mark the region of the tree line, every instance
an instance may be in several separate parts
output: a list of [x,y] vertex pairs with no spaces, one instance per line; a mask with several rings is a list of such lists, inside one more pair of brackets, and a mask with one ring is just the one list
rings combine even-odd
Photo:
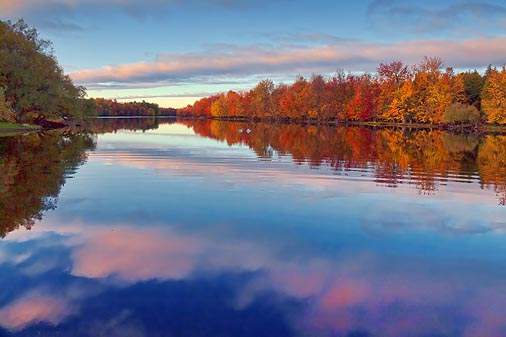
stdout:
[[489,66],[482,76],[477,70],[457,73],[450,67],[445,68],[442,59],[435,57],[425,57],[418,65],[409,66],[400,61],[379,65],[375,74],[357,74],[340,71],[330,78],[315,73],[309,80],[300,75],[293,84],[282,84],[276,85],[270,80],[263,80],[250,90],[242,92],[229,91],[201,99],[177,112],[180,116],[186,116],[216,118],[241,118],[265,120],[330,121],[348,122],[352,121],[369,122],[444,124],[475,124],[485,123],[506,124],[506,68],[499,69]]
[[118,102],[117,100],[113,100],[101,98],[96,98],[92,99],[89,99],[94,109],[94,113],[98,116],[111,116],[109,117],[128,116],[157,117],[162,116],[176,116],[176,109],[159,107],[159,105],[155,103],[150,103],[145,101],[139,102]]

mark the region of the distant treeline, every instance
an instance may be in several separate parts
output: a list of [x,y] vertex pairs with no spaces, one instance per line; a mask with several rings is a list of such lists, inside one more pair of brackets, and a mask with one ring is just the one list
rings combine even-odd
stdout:
[[176,109],[168,108],[161,108],[158,104],[145,102],[146,101],[138,102],[117,102],[116,100],[112,100],[100,98],[89,99],[93,106],[95,114],[98,116],[140,116],[147,117],[170,116],[176,116]]
[[58,64],[50,42],[39,38],[37,31],[27,25],[24,21],[20,20],[16,23],[0,21],[0,121],[8,121],[20,123],[43,123],[46,119],[59,120],[66,118],[80,118],[88,116],[93,111],[88,101],[83,99],[86,93],[84,87],[74,85],[68,75],[64,74],[63,70]]
[[506,124],[506,68],[498,69],[489,66],[483,75],[475,70],[456,74],[452,67],[444,68],[442,59],[436,57],[426,58],[419,64],[410,67],[399,61],[379,65],[375,74],[358,74],[339,72],[329,79],[317,74],[308,80],[300,75],[292,85],[282,84],[276,85],[270,80],[262,80],[253,90],[242,92],[232,91],[204,98],[178,111],[181,116],[221,118],[240,118],[266,120],[323,121],[337,121],[344,122],[355,121],[370,122],[446,124],[475,125],[483,123]]
[[63,69],[58,65],[50,42],[40,38],[36,29],[30,27],[21,19],[16,23],[0,21],[0,121],[43,124],[45,120],[81,119],[86,117],[99,116],[147,116],[151,117],[166,116],[173,116],[177,113],[175,109],[160,108],[157,104],[141,102],[120,103],[116,101],[101,99],[85,99],[86,91],[84,87],[74,85],[69,76],[64,74]]

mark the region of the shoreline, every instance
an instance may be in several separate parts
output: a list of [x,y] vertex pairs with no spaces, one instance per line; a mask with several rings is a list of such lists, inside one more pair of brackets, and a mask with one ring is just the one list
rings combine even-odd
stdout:
[[186,116],[177,116],[178,119],[187,120],[214,121],[254,123],[289,124],[315,126],[358,126],[374,128],[396,128],[419,129],[437,130],[455,132],[478,133],[506,133],[506,126],[490,124],[466,125],[434,124],[410,123],[379,122],[343,121],[331,120],[333,121],[302,120],[280,119],[275,120],[267,119],[257,119],[237,117],[228,118],[210,117]]
[[[265,119],[257,119],[236,117],[228,118],[207,117],[185,116],[160,116],[156,117],[144,116],[96,116],[98,117],[87,118],[79,122],[89,119],[157,119],[174,119],[204,121],[217,121],[230,122],[253,123],[268,123],[273,125],[280,124],[292,124],[306,126],[340,126],[344,127],[351,126],[375,128],[391,128],[418,129],[437,130],[454,132],[459,133],[506,133],[506,126],[487,124],[456,126],[458,125],[432,124],[409,123],[375,122],[371,121],[367,122],[353,121],[346,122],[342,121],[295,120],[285,119],[279,119],[275,120]],[[45,127],[40,125],[28,124],[20,124],[5,122],[0,122],[0,136],[5,136],[20,135],[25,133],[36,132],[64,127],[72,127],[75,122],[69,123],[64,124],[51,122]]]
[[20,135],[26,133],[42,131],[43,129],[41,126],[29,124],[18,124],[14,123],[0,122],[0,137],[3,136]]

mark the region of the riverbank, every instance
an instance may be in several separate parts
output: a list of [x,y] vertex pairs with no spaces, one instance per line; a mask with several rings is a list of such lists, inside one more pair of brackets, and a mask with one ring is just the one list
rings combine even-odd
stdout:
[[33,132],[42,130],[42,127],[37,125],[25,124],[20,124],[5,122],[0,122],[0,137],[4,136],[8,136],[25,133],[29,132]]

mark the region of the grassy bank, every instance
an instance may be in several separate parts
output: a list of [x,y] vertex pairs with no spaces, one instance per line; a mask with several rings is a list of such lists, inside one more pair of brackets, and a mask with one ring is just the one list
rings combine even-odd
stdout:
[[12,123],[6,122],[1,122],[0,120],[0,136],[8,136],[17,134],[21,133],[30,132],[41,130],[41,127],[37,125],[21,124]]

